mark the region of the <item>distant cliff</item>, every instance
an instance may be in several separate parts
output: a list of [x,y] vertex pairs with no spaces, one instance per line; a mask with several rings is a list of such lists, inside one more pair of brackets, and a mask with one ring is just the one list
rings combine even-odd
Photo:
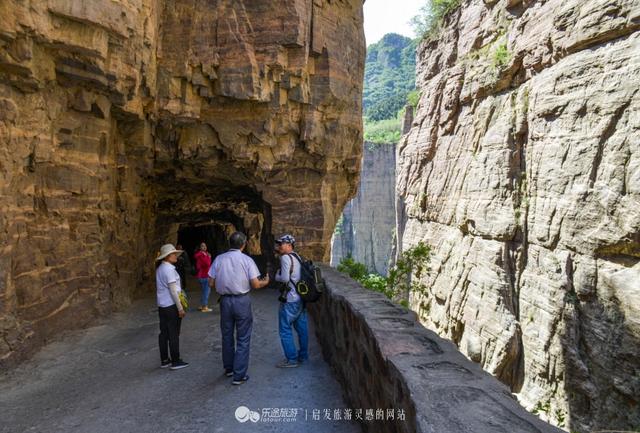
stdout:
[[412,108],[401,111],[407,103],[408,95],[415,87],[415,50],[417,41],[392,33],[386,35],[378,42],[368,46],[365,67],[365,76],[363,92],[363,108],[365,116],[365,140],[361,176],[357,196],[347,204],[337,226],[332,239],[331,265],[336,266],[342,258],[350,255],[357,261],[365,264],[370,271],[386,275],[395,244],[395,162],[396,142],[403,132],[403,124],[411,123]]
[[333,236],[331,262],[332,266],[337,266],[341,259],[350,255],[357,261],[365,264],[370,271],[386,275],[388,270],[389,262],[394,244],[395,216],[395,144],[374,145],[370,143],[365,143],[359,188],[356,197],[347,204]]
[[558,425],[575,432],[637,429],[640,425],[640,123],[640,0],[559,0],[537,1],[507,0],[469,0],[446,17],[438,35],[419,46],[417,80],[422,93],[413,127],[399,145],[397,166],[398,222],[398,248],[403,251],[422,240],[433,246],[427,296],[412,295],[411,304],[427,326],[452,339],[467,356],[511,386],[525,406]]

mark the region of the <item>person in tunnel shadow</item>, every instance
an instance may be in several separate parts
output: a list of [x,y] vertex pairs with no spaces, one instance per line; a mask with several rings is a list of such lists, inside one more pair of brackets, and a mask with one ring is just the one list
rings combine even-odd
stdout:
[[204,241],[200,243],[199,249],[194,256],[196,271],[196,277],[198,280],[201,287],[201,297],[199,311],[204,312],[209,312],[213,311],[208,307],[208,299],[211,291],[211,287],[208,281],[208,272],[211,265],[211,255],[207,250],[207,246]]
[[227,377],[233,376],[232,385],[240,385],[246,382],[249,378],[247,374],[248,369],[253,318],[249,293],[251,289],[259,289],[269,285],[269,276],[260,279],[260,273],[253,259],[247,255],[243,253],[247,242],[247,236],[240,232],[234,232],[229,239],[230,248],[228,252],[218,255],[212,264],[208,273],[210,286],[215,288],[217,293],[221,296],[220,305],[220,323],[222,338],[222,353],[224,372]]
[[[279,334],[286,359],[276,366],[282,368],[289,368],[296,367],[308,359],[308,333],[307,314],[304,302],[296,291],[295,284],[301,280],[302,259],[294,252],[295,244],[295,238],[287,233],[276,240],[275,250],[280,256],[280,267],[275,276],[275,280],[281,284],[281,291],[279,313]],[[294,340],[292,326],[298,336],[299,349],[297,352]]]

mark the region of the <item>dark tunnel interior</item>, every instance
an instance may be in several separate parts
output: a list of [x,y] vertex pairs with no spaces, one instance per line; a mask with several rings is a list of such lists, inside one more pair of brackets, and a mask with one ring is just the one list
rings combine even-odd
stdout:
[[228,238],[234,231],[241,231],[247,235],[252,246],[248,245],[244,252],[253,258],[262,274],[273,273],[274,265],[276,261],[273,249],[273,236],[270,232],[270,222],[267,218],[269,214],[268,209],[259,213],[264,217],[264,222],[256,234],[257,227],[246,227],[246,219],[239,216],[233,212],[227,210],[199,217],[199,221],[191,221],[180,224],[177,235],[177,241],[189,256],[190,263],[194,263],[194,254],[199,248],[201,242],[205,242],[207,248],[213,259],[218,255],[228,251],[229,247]]

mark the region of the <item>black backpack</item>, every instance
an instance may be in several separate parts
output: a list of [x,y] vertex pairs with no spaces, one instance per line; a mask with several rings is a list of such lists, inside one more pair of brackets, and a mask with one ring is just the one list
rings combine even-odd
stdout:
[[320,268],[313,264],[312,260],[303,260],[295,253],[291,253],[290,255],[294,256],[301,265],[301,278],[295,285],[296,291],[305,303],[314,302],[318,300],[324,291],[325,286],[325,282],[322,277]]

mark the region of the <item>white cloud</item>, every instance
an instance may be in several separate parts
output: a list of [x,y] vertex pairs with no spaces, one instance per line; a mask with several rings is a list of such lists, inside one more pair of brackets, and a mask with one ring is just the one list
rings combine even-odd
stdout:
[[386,0],[366,0],[364,4],[364,24],[366,40],[367,45],[377,42],[387,33],[396,33],[413,38],[415,36],[409,22],[412,17],[418,14],[419,9],[426,4],[428,0],[398,0],[394,1]]

